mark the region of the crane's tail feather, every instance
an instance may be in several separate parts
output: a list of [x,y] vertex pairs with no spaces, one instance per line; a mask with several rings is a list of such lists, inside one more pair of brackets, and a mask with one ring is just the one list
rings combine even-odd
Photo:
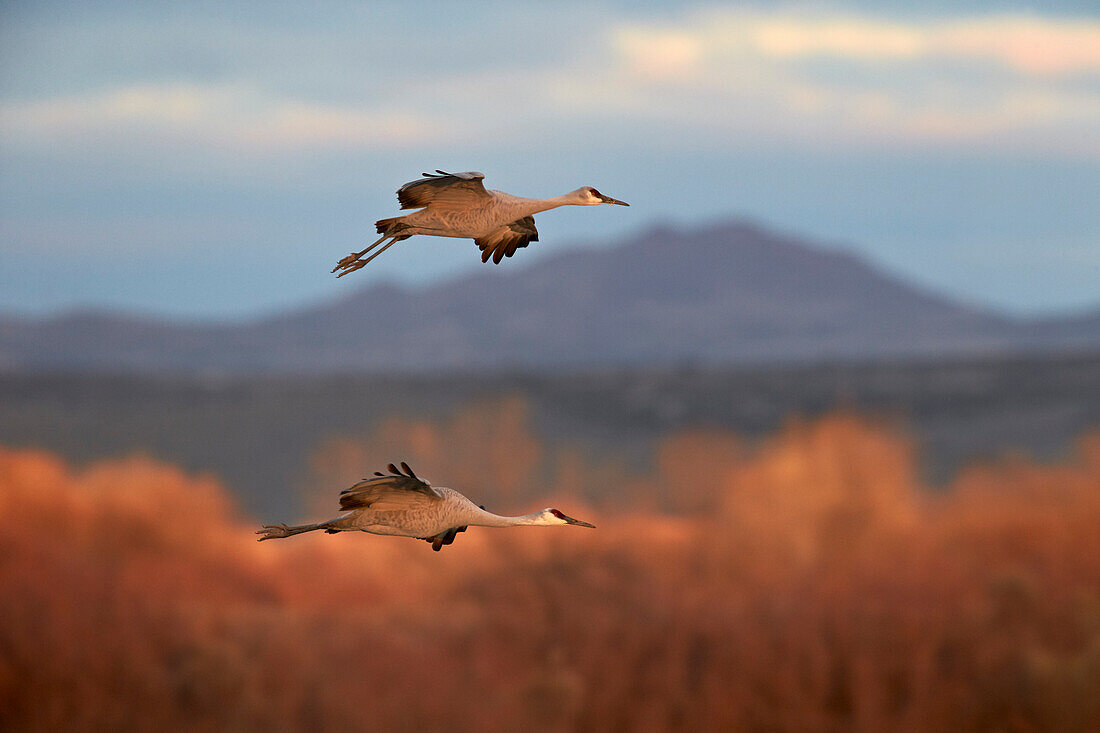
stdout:
[[[403,231],[411,228],[411,226],[403,221],[407,217],[401,216],[376,221],[376,229],[377,233],[388,237],[397,235]],[[412,235],[406,235],[405,238]]]

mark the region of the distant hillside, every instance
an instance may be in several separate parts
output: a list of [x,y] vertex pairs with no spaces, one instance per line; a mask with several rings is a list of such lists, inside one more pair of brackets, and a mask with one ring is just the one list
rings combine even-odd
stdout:
[[1068,319],[1021,322],[937,297],[879,271],[854,255],[825,250],[748,224],[735,222],[694,230],[654,229],[615,248],[571,251],[507,273],[477,273],[425,289],[372,285],[339,301],[249,323],[228,325],[181,325],[90,312],[43,320],[0,319],[0,367],[154,371],[297,371],[502,369],[671,364],[717,364],[866,359],[1100,348],[1100,313]]

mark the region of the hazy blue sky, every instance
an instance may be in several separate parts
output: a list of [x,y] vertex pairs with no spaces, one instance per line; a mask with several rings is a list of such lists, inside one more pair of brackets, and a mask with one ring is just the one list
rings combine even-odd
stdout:
[[1100,306],[1100,14],[1095,3],[934,2],[737,3],[586,2],[582,3],[108,2],[78,4],[3,2],[0,14],[0,309],[39,314],[84,305],[207,317],[241,317],[334,296],[383,278],[422,284],[481,266],[474,244],[436,238],[405,241],[356,274],[335,282],[328,272],[335,260],[373,238],[373,220],[397,213],[393,189],[427,169],[483,170],[489,187],[527,195],[555,195],[587,183],[632,204],[631,208],[568,209],[540,215],[541,242],[506,265],[515,267],[571,245],[604,246],[658,221],[691,222],[741,216],[865,254],[886,269],[953,296],[1027,315]]

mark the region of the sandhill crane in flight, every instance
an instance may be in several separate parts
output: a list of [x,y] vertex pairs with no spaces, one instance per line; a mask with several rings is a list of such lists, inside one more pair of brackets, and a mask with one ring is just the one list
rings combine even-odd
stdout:
[[[473,239],[481,250],[483,263],[492,257],[494,263],[499,263],[503,257],[511,257],[517,249],[539,240],[533,214],[568,205],[584,206],[605,204],[630,205],[602,194],[594,188],[586,186],[561,196],[543,199],[524,198],[493,190],[486,190],[483,184],[484,174],[476,171],[449,173],[437,170],[435,174],[424,173],[423,178],[406,183],[396,191],[401,209],[420,209],[412,214],[377,221],[376,225],[380,238],[361,252],[350,254],[339,261],[332,271],[341,270],[339,277],[359,269],[397,242],[418,234]],[[367,259],[361,258],[388,238],[386,244]]]
[[340,507],[345,514],[324,522],[299,526],[265,525],[256,533],[264,535],[259,540],[282,538],[317,530],[333,533],[344,531],[361,531],[375,534],[411,537],[428,541],[435,551],[453,542],[456,535],[471,526],[497,527],[571,525],[594,528],[594,525],[572,518],[551,507],[526,515],[513,517],[496,515],[477,506],[458,491],[444,487],[434,487],[416,476],[406,463],[402,462],[400,470],[391,463],[387,467],[389,475],[378,472],[341,492]]

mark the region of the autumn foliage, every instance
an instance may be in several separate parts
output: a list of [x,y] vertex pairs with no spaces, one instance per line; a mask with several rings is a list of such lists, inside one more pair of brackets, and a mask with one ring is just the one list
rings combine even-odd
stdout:
[[[718,431],[689,431],[660,441],[646,465],[542,444],[519,402],[477,407],[440,424],[391,421],[369,436],[334,439],[317,457],[316,487],[332,506],[341,480],[398,457],[501,511],[529,511],[550,503],[600,528],[472,529],[438,554],[418,541],[353,534],[312,534],[278,542],[255,543],[253,520],[238,516],[219,481],[137,457],[77,468],[42,452],[0,450],[0,728],[11,730],[169,729],[314,730],[901,730],[1087,731],[1100,729],[1100,435],[1084,436],[1066,462],[1044,466],[1016,458],[966,469],[945,489],[921,486],[912,442],[891,427],[845,414],[791,426],[756,444]],[[473,443],[485,423],[497,431]]]

